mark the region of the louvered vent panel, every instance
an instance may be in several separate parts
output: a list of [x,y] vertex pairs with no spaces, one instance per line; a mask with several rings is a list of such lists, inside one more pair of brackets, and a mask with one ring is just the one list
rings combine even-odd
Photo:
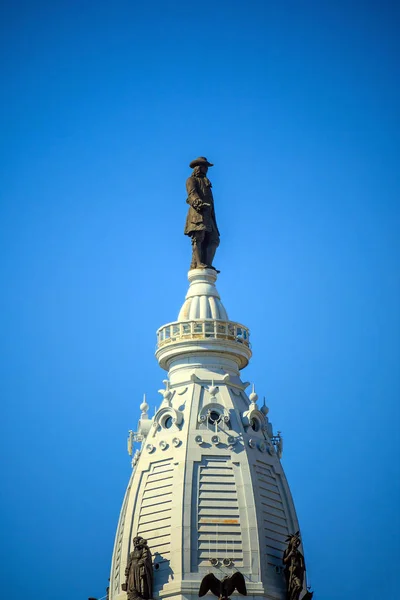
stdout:
[[173,467],[170,461],[154,464],[148,474],[142,499],[138,524],[138,534],[147,540],[149,546],[153,556],[157,555],[157,562],[160,563],[164,560],[169,560],[170,554],[171,517],[172,503],[173,481]]
[[114,589],[117,593],[119,589],[120,568],[121,560],[121,554],[123,538],[125,521],[128,501],[131,487],[131,483],[129,483],[125,496],[121,513],[118,533],[117,538],[117,542],[115,554],[114,575]]
[[278,567],[282,567],[282,559],[283,553],[287,545],[286,540],[289,532],[283,504],[278,482],[275,475],[269,466],[257,461],[256,468],[262,511],[264,535],[264,542],[266,547],[267,559],[269,563]]
[[198,566],[210,566],[210,559],[231,559],[237,567],[242,566],[243,562],[243,557],[238,500],[234,472],[231,466],[227,466],[227,460],[205,460],[204,464],[199,464],[198,477]]

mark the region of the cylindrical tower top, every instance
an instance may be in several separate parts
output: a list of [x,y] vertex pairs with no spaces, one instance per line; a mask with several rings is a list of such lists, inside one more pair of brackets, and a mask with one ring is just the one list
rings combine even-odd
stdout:
[[191,364],[201,367],[202,363],[207,364],[214,362],[221,363],[228,361],[238,369],[242,369],[248,364],[251,354],[248,329],[239,323],[230,321],[215,285],[217,274],[214,269],[191,269],[188,275],[190,286],[176,322],[166,324],[157,331],[157,345],[156,356],[161,367],[167,370],[173,365],[175,372],[177,368],[187,368]]

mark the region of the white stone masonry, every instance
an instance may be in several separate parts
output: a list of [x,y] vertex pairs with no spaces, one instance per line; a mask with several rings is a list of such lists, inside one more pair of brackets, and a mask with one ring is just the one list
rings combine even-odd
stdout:
[[257,395],[254,390],[247,396],[248,383],[241,380],[239,371],[246,366],[251,356],[248,328],[230,320],[215,287],[216,271],[207,269],[189,271],[189,290],[177,320],[158,329],[156,355],[161,367],[168,371],[160,405],[154,417],[148,417],[148,404],[144,399],[137,433],[130,435],[128,446],[140,440],[141,446],[132,459],[133,470],[123,503],[114,546],[110,583],[110,600],[126,600],[126,593],[121,590],[126,565],[134,536],[140,535],[146,539],[153,555],[154,567],[154,598],[197,600],[200,580],[210,571],[219,578],[238,570],[245,576],[249,599],[282,600],[286,599],[282,560],[288,534],[296,532],[299,528],[291,495],[280,461],[282,442],[280,435],[274,436],[266,405],[259,408]]

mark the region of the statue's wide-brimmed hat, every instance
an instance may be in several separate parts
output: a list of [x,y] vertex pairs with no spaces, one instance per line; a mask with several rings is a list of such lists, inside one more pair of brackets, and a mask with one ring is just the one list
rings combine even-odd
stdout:
[[192,168],[196,167],[197,166],[204,165],[208,167],[210,167],[214,166],[213,164],[208,161],[205,157],[198,157],[190,163],[189,167]]

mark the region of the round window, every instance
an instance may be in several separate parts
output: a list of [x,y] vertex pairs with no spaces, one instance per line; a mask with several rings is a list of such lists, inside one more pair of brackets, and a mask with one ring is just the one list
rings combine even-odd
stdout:
[[219,414],[216,410],[212,410],[209,415],[208,417],[208,421],[210,424],[214,424],[218,421],[220,417],[220,412]]
[[256,418],[252,418],[250,423],[251,427],[255,432],[259,431],[260,427],[260,423],[258,419]]
[[172,416],[168,416],[164,421],[163,426],[168,429],[171,428],[172,424],[173,424],[173,420]]

